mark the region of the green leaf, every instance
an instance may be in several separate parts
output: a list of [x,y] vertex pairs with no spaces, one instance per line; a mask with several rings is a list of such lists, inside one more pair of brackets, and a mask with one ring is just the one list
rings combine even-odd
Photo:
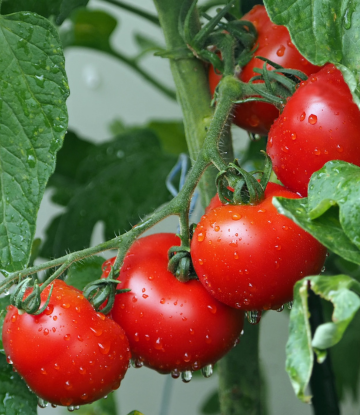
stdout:
[[117,411],[115,399],[115,395],[116,394],[112,393],[108,395],[107,399],[101,399],[93,403],[88,405],[84,405],[80,406],[80,408],[77,412],[78,415],[117,415]]
[[80,184],[75,176],[79,165],[89,154],[96,146],[91,142],[81,139],[73,132],[68,132],[65,137],[63,146],[58,153],[57,158],[57,165],[54,174],[49,178],[48,186],[56,189],[52,196],[53,202],[63,206],[66,206],[74,195]]
[[[360,343],[360,313],[357,313],[346,330],[341,341],[329,350],[331,358],[332,368],[334,372],[338,395],[340,399],[348,395],[350,392],[354,400],[357,398],[359,393],[360,355],[358,351],[358,346]],[[329,308],[329,313],[333,312],[331,307],[326,307],[325,310]]]
[[360,66],[360,56],[358,52],[360,45],[360,39],[358,35],[360,19],[360,4],[359,0],[310,0],[299,0],[290,2],[286,0],[263,0],[272,21],[277,24],[286,26],[289,30],[293,43],[305,57],[313,63],[319,65],[323,65],[327,62],[341,63],[357,74]]
[[349,261],[360,264],[360,241],[358,224],[360,219],[360,207],[358,201],[360,197],[360,168],[352,164],[336,160],[325,164],[323,168],[313,174],[309,184],[308,198],[298,199],[292,199],[274,198],[273,203],[277,208],[279,212],[287,216],[317,239],[324,245],[332,251]]
[[117,20],[106,12],[97,10],[80,9],[71,15],[72,24],[61,31],[61,36],[64,47],[73,46],[85,47],[111,53],[110,38],[117,25]]
[[11,365],[7,364],[5,356],[0,354],[0,414],[7,415],[37,415],[37,399],[36,395],[29,391],[25,383],[18,374],[13,372]]
[[[336,276],[322,276],[308,277],[296,283],[294,290],[294,303],[293,308],[290,314],[289,337],[286,348],[287,357],[286,362],[286,369],[290,377],[295,392],[299,398],[305,402],[309,401],[310,397],[306,395],[306,389],[311,375],[314,356],[314,352],[317,352],[318,360],[323,361],[326,356],[326,349],[336,345],[342,338],[346,329],[360,307],[360,300],[353,290],[360,294],[360,284],[355,280],[345,275],[338,275]],[[333,304],[334,310],[332,314],[331,321],[320,325],[316,330],[312,339],[310,325],[308,320],[309,312],[307,299],[308,295],[308,285],[314,293]]]
[[0,353],[4,353],[3,345],[2,341],[1,332],[2,334],[2,329],[6,313],[6,308],[10,303],[10,295],[6,295],[6,296],[0,298]]
[[1,9],[2,14],[8,14],[21,11],[27,11],[34,12],[44,17],[48,18],[51,16],[55,16],[55,20],[57,24],[61,24],[71,13],[75,9],[79,7],[85,7],[89,0],[15,0],[3,0],[2,4]]
[[200,411],[201,411],[201,414],[210,414],[214,415],[216,414],[220,414],[219,394],[217,390],[215,390],[206,398],[205,402],[202,403]]
[[163,150],[167,153],[177,155],[188,152],[186,141],[185,133],[183,123],[180,121],[157,121],[153,120],[146,126],[156,133],[160,140],[162,145]]
[[[77,250],[89,246],[93,228],[98,221],[103,221],[105,228],[105,236],[106,240],[114,238],[115,234],[123,233],[139,222],[139,219],[170,199],[170,195],[165,186],[165,181],[168,173],[176,162],[176,157],[163,153],[158,138],[150,129],[139,129],[129,131],[113,140],[94,147],[86,158],[79,164],[75,174],[76,179],[79,184],[67,207],[66,212],[56,218],[47,231],[47,237],[41,255],[47,257],[56,257],[64,254],[68,250]],[[57,169],[63,168],[59,163]]]
[[76,262],[71,265],[68,271],[66,279],[66,283],[73,286],[81,291],[89,283],[93,281],[101,278],[102,273],[102,269],[101,267],[105,260],[103,257],[96,256],[92,256],[80,262]]
[[55,166],[56,153],[62,145],[68,119],[65,102],[69,92],[64,66],[64,58],[57,32],[48,20],[33,13],[24,12],[0,17],[0,48],[1,52],[0,69],[0,176],[1,180],[0,221],[0,268],[11,271],[23,268],[28,263],[35,227],[37,214],[47,181]]

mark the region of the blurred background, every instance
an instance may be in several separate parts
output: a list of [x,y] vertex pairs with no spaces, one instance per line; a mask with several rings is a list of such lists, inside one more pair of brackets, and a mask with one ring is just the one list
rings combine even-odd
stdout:
[[[71,47],[66,50],[66,67],[71,93],[68,103],[69,119],[69,130],[74,131],[80,137],[94,143],[101,143],[108,139],[117,131],[135,124],[144,126],[155,120],[181,120],[181,111],[179,105],[165,96],[127,66],[114,57],[85,48]],[[206,405],[210,396],[215,392],[217,385],[217,377],[216,372],[209,380],[197,376],[188,384],[145,368],[138,369],[130,368],[120,388],[115,395],[119,414],[124,415],[135,409],[140,411],[145,415],[216,414],[214,406]],[[269,407],[269,415],[308,415],[312,413],[310,406],[299,402],[295,396],[285,370],[285,347],[288,329],[288,312],[279,313],[272,311],[265,314],[261,322],[261,361],[266,381]],[[111,45],[116,50],[127,56],[134,56],[139,49],[138,44],[134,40],[134,35],[140,33],[146,38],[164,46],[161,31],[153,24],[137,17],[133,14],[115,7],[105,0],[90,0],[89,5],[90,9],[106,11],[117,18],[117,25],[111,38]],[[159,57],[154,57],[151,52],[142,59],[141,65],[149,74],[174,90],[168,61]],[[46,226],[53,217],[62,212],[64,208],[51,202],[52,190],[48,190],[39,211],[37,237],[44,239]],[[236,151],[240,151],[247,143],[248,138],[246,133],[235,127],[233,131]],[[176,232],[177,219],[169,218],[150,231]],[[94,245],[104,240],[104,225],[99,221],[95,226],[91,240]],[[133,0],[131,4],[155,14],[155,9],[151,0]],[[66,408],[49,408],[37,410],[40,415],[66,413]],[[342,407],[345,415],[350,415],[360,413],[350,403]],[[192,220],[197,220],[202,211],[198,207]]]

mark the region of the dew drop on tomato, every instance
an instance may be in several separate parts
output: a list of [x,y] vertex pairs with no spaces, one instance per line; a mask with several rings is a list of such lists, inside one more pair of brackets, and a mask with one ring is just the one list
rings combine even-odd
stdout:
[[184,362],[189,362],[191,359],[191,355],[189,353],[185,352],[183,358]]
[[64,336],[64,340],[69,341],[71,336],[69,335],[71,334],[67,334]]
[[200,242],[204,241],[205,237],[204,233],[200,232],[197,237],[198,241]]
[[202,373],[203,377],[208,378],[212,376],[213,372],[213,368],[212,364],[211,364],[204,366],[202,369]]
[[239,214],[233,214],[232,216],[232,220],[240,220],[242,216]]
[[185,371],[181,373],[181,378],[184,383],[187,383],[191,381],[192,377],[192,373],[189,369],[188,371]]
[[344,149],[341,145],[337,145],[336,148],[339,153],[341,153],[345,150]]
[[67,390],[71,390],[72,389],[72,385],[70,381],[66,381],[65,384],[65,389]]
[[304,111],[300,116],[300,121],[304,121],[305,117],[306,117],[306,113]]
[[180,377],[180,373],[178,369],[175,369],[171,371],[171,377],[174,379],[178,379]]
[[154,348],[157,350],[163,350],[162,341],[161,343],[161,339],[160,337],[155,341]]
[[313,154],[318,156],[321,155],[321,151],[317,148],[315,148]]
[[54,307],[52,304],[49,304],[44,311],[45,314],[47,315],[51,315],[53,311]]
[[277,56],[281,57],[284,56],[285,50],[286,49],[284,45],[281,45],[279,49],[278,49],[276,53],[277,55]]
[[317,122],[317,116],[315,114],[311,114],[308,118],[308,122],[312,125],[315,125]]
[[99,347],[101,353],[105,355],[107,355],[109,353],[110,349],[110,344],[105,344],[105,345],[101,343],[98,343],[98,347]]

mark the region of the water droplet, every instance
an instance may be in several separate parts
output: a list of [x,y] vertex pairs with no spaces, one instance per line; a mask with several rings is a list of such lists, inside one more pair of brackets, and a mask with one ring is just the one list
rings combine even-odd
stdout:
[[326,268],[324,265],[321,270],[322,273],[325,272]]
[[232,220],[240,220],[242,216],[239,214],[233,214],[232,216]]
[[73,401],[73,399],[71,398],[60,398],[60,401],[61,405],[66,406],[71,405],[71,404]]
[[242,330],[240,334],[242,337],[244,334],[244,330]]
[[285,50],[286,49],[284,45],[281,45],[279,49],[278,49],[276,53],[277,55],[277,56],[281,57],[284,56]]
[[49,304],[44,311],[45,314],[47,315],[51,315],[53,311],[54,307],[52,304]]
[[215,314],[217,311],[217,309],[215,305],[208,305],[207,307],[210,311],[211,313]]
[[275,311],[279,312],[282,312],[284,309],[284,305],[283,304],[282,306]]
[[250,126],[255,127],[256,127],[260,124],[260,120],[255,114],[251,114],[251,115],[248,120],[250,125]]
[[181,373],[181,378],[184,383],[189,383],[191,381],[192,377],[192,371],[188,370],[185,371]]
[[203,265],[204,261],[202,259],[198,259],[198,263],[201,265]]
[[137,358],[135,359],[131,359],[131,363],[132,367],[137,368],[137,369],[142,367],[143,365],[143,361],[141,359]]
[[291,310],[293,306],[293,301],[291,301],[287,303],[287,306],[289,310]]
[[72,385],[70,381],[66,381],[65,384],[65,389],[67,390],[71,390],[72,389]]
[[304,121],[305,117],[306,117],[306,113],[304,111],[300,116],[300,121]]
[[57,405],[55,404],[51,404],[52,409],[53,408],[57,408]]
[[297,136],[296,133],[292,133],[291,136],[291,138],[293,141],[296,140]]
[[102,335],[103,331],[102,329],[98,328],[94,328],[90,327],[90,330],[94,333],[96,337],[100,337]]
[[197,237],[197,240],[200,242],[204,241],[205,237],[205,234],[201,232],[200,232]]
[[210,364],[202,368],[202,375],[206,378],[208,378],[212,376],[213,372],[213,368],[212,364]]
[[178,369],[173,369],[171,372],[171,377],[174,379],[178,379],[180,377],[180,373]]
[[48,406],[48,402],[43,399],[39,397],[38,397],[37,401],[37,405],[41,408],[46,408]]
[[260,322],[262,313],[261,310],[250,310],[252,311],[247,311],[247,318],[250,324],[254,324],[254,325],[259,323]]
[[67,408],[67,409],[69,412],[73,412],[75,410],[75,406],[69,405]]
[[217,232],[220,231],[220,227],[218,226],[219,225],[215,226],[214,230]]
[[67,334],[64,336],[64,340],[69,341],[71,336],[69,335],[71,334]]
[[211,337],[207,334],[205,337],[205,341],[208,345],[209,344],[212,342]]
[[321,155],[321,151],[317,148],[315,148],[313,152],[313,154],[318,156]]
[[40,370],[43,375],[47,375],[47,373],[45,369],[43,368],[40,369]]
[[83,375],[87,373],[86,369],[82,367],[79,367],[79,373]]
[[155,342],[154,347],[157,350],[164,350],[163,347],[160,336]]
[[345,150],[344,149],[341,145],[337,145],[336,148],[339,153],[341,153]]
[[185,362],[189,362],[191,359],[191,355],[186,352],[185,351],[183,358],[183,359]]
[[315,114],[311,114],[308,118],[308,122],[312,125],[315,125],[317,122],[317,116]]
[[107,355],[109,353],[111,345],[110,346],[110,342],[109,344],[105,344],[105,345],[101,343],[98,343],[98,347],[99,347],[101,353],[105,355]]
[[165,300],[166,302],[165,298],[161,298],[160,302],[161,304],[165,304]]

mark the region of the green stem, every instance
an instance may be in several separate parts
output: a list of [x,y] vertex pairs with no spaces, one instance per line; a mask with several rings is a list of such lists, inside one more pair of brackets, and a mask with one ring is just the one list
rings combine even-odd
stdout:
[[[185,130],[190,157],[193,161],[197,159],[213,114],[213,110],[210,106],[211,99],[206,72],[202,63],[194,57],[181,59],[170,60],[170,66],[176,86],[178,99],[182,108]],[[157,7],[160,23],[164,33],[167,49],[172,50],[183,49],[186,45],[179,33],[178,27],[180,13],[184,0],[154,0],[155,6]],[[208,205],[216,190],[214,185],[215,174],[210,168],[204,175],[200,184],[201,199],[204,206]],[[191,21],[195,32],[200,29],[200,24],[196,14]]]
[[159,20],[156,16],[149,13],[145,11],[131,5],[123,2],[119,0],[102,0],[108,3],[112,4],[118,7],[133,13],[149,21],[154,24],[155,24],[159,26],[160,25]]
[[259,349],[258,345],[259,339],[259,326],[253,326],[246,322],[245,327],[245,334],[241,338],[240,343],[225,356],[219,363],[219,391],[221,415],[264,415],[266,411],[262,407],[263,395],[259,359]]

